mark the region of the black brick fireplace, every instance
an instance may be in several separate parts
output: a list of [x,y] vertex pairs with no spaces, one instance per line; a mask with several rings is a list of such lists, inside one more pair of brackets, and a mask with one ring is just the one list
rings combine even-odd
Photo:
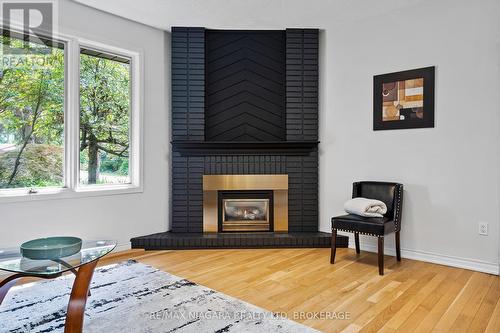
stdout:
[[[132,247],[151,249],[231,247],[330,247],[330,234],[318,231],[318,29],[293,29],[266,31],[217,30],[188,27],[172,27],[171,93],[172,97],[171,232],[132,238]],[[214,233],[204,233],[204,201],[203,178],[208,175],[288,175],[288,200],[287,233],[259,232],[238,232],[224,233],[220,228]],[[337,244],[347,247],[347,237],[340,236]]]

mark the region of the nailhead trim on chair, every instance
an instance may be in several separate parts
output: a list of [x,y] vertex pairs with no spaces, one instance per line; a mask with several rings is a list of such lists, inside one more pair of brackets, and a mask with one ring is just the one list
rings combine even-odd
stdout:
[[360,234],[372,236],[377,237],[384,237],[384,235],[370,234],[372,233],[360,232],[351,230],[339,229],[332,228],[332,231],[335,230],[347,232],[351,232],[355,233],[356,232]]
[[400,221],[401,215],[400,217],[401,202],[401,198],[402,186],[397,186],[396,200],[397,204],[394,221],[395,227],[395,231],[400,231]]

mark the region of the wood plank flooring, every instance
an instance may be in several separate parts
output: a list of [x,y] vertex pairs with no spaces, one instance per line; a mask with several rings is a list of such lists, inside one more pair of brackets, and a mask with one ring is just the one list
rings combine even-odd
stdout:
[[329,249],[240,249],[236,250],[185,250],[148,252],[137,250],[122,252],[105,260],[100,264],[106,264],[127,259],[133,259],[198,283],[274,312],[284,312],[291,319],[325,332],[500,332],[500,277],[487,274],[405,259],[400,264],[392,257],[385,257],[385,276],[378,276],[377,254],[362,251],[358,256],[353,249],[338,249],[336,263],[329,265]]

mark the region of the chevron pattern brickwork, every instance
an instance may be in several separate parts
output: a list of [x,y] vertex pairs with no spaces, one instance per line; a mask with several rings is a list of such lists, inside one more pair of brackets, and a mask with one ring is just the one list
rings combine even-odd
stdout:
[[206,83],[205,136],[207,141],[283,141],[285,137],[285,31],[250,31],[206,30]]

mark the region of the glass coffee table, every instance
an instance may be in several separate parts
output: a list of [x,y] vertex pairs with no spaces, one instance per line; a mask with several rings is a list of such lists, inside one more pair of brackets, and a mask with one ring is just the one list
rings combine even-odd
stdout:
[[81,332],[83,327],[83,323],[85,307],[94,270],[100,258],[110,253],[116,246],[116,242],[108,240],[101,241],[83,241],[81,249],[79,252],[73,255],[49,260],[35,260],[23,257],[19,248],[0,250],[0,270],[15,273],[0,281],[0,306],[10,288],[16,283],[18,279],[25,277],[33,277],[45,279],[51,279],[56,278],[67,272],[72,272],[76,277],[73,285],[67,310],[65,328],[65,333]]

